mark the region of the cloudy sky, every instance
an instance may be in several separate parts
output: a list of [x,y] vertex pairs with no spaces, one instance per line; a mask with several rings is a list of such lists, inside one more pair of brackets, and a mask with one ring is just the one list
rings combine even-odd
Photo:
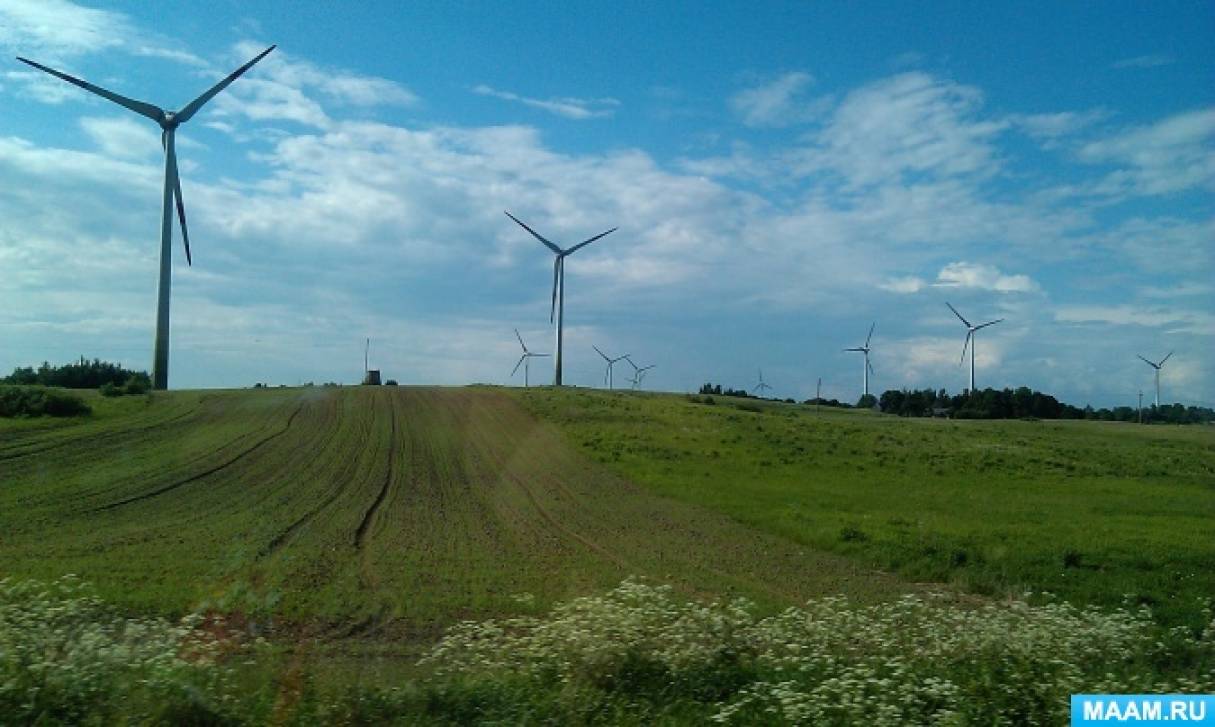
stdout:
[[[965,331],[945,301],[974,321],[1007,320],[978,334],[978,386],[1032,386],[1078,404],[1132,404],[1140,388],[1150,397],[1153,371],[1134,356],[1159,358],[1176,349],[1162,376],[1165,399],[1212,406],[1215,393],[1215,7],[1210,3],[741,3],[689,12],[678,3],[146,3],[81,6],[58,0],[0,0],[0,200],[0,368],[96,356],[150,369],[163,163],[156,124],[15,61],[18,54],[165,108],[178,108],[272,42],[279,48],[206,107],[177,134],[194,265],[174,241],[171,382],[174,388],[358,380],[369,335],[372,365],[404,383],[506,382],[518,355],[517,326],[535,351],[553,349],[548,313],[552,255],[502,214],[507,209],[553,240],[569,245],[616,225],[621,229],[567,260],[566,382],[601,385],[603,370],[593,345],[656,367],[646,385],[680,392],[710,381],[751,389],[760,367],[777,395],[807,398],[821,376],[825,395],[855,401],[861,387],[861,359],[840,349],[860,345],[874,321],[873,388],[964,387],[968,371],[958,363]],[[533,381],[552,375],[543,362],[532,367]]]

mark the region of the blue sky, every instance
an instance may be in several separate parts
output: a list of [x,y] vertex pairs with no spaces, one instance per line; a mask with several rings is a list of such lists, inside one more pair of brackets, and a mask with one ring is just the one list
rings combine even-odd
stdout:
[[[957,365],[965,330],[944,305],[947,299],[972,319],[1008,319],[979,333],[978,386],[1032,386],[1078,404],[1133,404],[1139,388],[1150,398],[1153,372],[1134,355],[1158,358],[1176,348],[1162,379],[1165,400],[1215,406],[1215,197],[1215,6],[1195,3],[720,3],[697,8],[656,3],[306,3],[106,4],[0,1],[0,170],[0,369],[86,354],[148,368],[153,334],[162,160],[153,123],[12,60],[26,56],[136,98],[176,109],[271,42],[280,48],[214,100],[177,135],[195,265],[174,245],[171,386],[181,388],[358,379],[365,337],[372,336],[371,364],[404,383],[506,383],[517,356],[516,326],[534,350],[550,351],[550,254],[502,214],[506,208],[552,239],[569,244],[616,225],[620,230],[567,260],[566,380],[601,385],[604,370],[591,344],[656,365],[646,385],[680,392],[710,381],[751,389],[760,367],[777,395],[807,398],[821,376],[824,394],[852,401],[861,393],[861,360],[840,349],[860,345],[874,320],[873,388],[964,387],[968,369]],[[532,367],[533,382],[551,375],[543,360]]]

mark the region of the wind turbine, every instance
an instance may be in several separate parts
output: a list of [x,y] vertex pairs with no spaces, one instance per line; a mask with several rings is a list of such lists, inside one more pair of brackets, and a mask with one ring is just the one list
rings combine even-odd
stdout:
[[617,361],[628,359],[629,354],[614,358],[610,358],[594,345],[593,347],[606,362],[605,382],[609,387],[610,391],[613,387],[613,380],[612,376],[613,366]]
[[634,389],[638,388],[641,384],[644,378],[645,373],[650,369],[654,368],[657,365],[649,365],[642,367],[638,367],[636,363],[632,361],[631,357],[626,355],[625,358],[634,370],[634,375],[631,381]]
[[248,70],[276,47],[272,45],[199,96],[177,112],[166,111],[155,105],[126,97],[22,57],[17,60],[100,96],[152,120],[162,128],[162,144],[165,154],[165,171],[163,193],[157,319],[152,378],[153,389],[166,389],[168,381],[169,311],[171,264],[172,211],[175,203],[188,265],[192,264],[175,147],[175,133],[178,127],[191,119],[208,101]]
[[1160,371],[1166,361],[1173,355],[1174,351],[1169,351],[1171,352],[1158,363],[1153,362],[1140,355],[1136,355],[1143,361],[1155,369],[1155,389],[1156,387],[1155,404],[1158,409],[1160,405]]
[[762,376],[762,369],[759,369],[759,381],[755,388],[757,394],[762,396],[762,391],[765,389],[771,389],[772,387],[765,383]]
[[549,323],[556,322],[556,352],[554,366],[554,385],[562,386],[562,345],[564,282],[564,259],[583,247],[613,232],[619,228],[612,228],[567,249],[563,249],[540,235],[508,212],[504,213],[526,230],[555,254],[552,300]]
[[856,352],[863,352],[864,356],[864,384],[863,395],[869,396],[869,375],[873,370],[869,360],[870,346],[870,342],[876,323],[874,322],[871,327],[864,346],[852,348],[844,349],[845,351]]
[[969,390],[972,394],[975,390],[975,349],[978,342],[974,340],[976,332],[981,329],[1003,321],[1004,319],[998,319],[975,326],[971,325],[952,305],[947,302],[946,304],[950,309],[968,329],[959,365],[965,361],[965,357],[967,346],[970,345],[971,355],[970,384]]
[[528,350],[516,327],[515,332],[523,351],[523,353],[511,373],[512,378],[521,364],[525,364],[525,387],[529,386],[529,379],[530,357],[546,357],[551,354],[545,353],[535,353]]

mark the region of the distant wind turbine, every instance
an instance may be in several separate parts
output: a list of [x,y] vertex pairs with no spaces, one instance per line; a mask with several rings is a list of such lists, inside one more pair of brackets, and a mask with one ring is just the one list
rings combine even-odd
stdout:
[[643,381],[647,371],[657,366],[653,364],[642,367],[638,367],[636,363],[630,357],[626,355],[625,358],[634,370],[634,374],[631,380],[634,389],[639,388]]
[[613,387],[613,367],[615,363],[621,360],[625,360],[629,358],[629,354],[613,358],[609,357],[594,345],[593,347],[606,362],[605,383],[609,388],[610,391]]
[[165,154],[165,172],[163,192],[157,319],[152,378],[153,389],[166,389],[168,384],[169,311],[171,265],[172,210],[175,202],[188,264],[192,264],[175,147],[175,134],[177,127],[188,121],[212,98],[248,70],[276,47],[272,45],[222,80],[177,112],[166,111],[157,106],[126,97],[22,57],[17,60],[109,100],[156,122],[162,129],[162,144]]
[[556,351],[554,365],[554,386],[562,386],[562,342],[564,286],[564,259],[578,250],[613,232],[618,228],[610,229],[569,248],[565,249],[546,239],[509,213],[504,213],[526,230],[555,254],[552,300],[550,315],[550,324],[555,320],[556,326]]
[[967,346],[970,345],[971,355],[970,380],[970,387],[969,391],[973,393],[975,390],[975,349],[977,345],[975,338],[976,331],[1003,321],[1004,319],[998,319],[975,326],[971,325],[950,303],[946,302],[946,304],[950,309],[968,329],[959,365],[964,364]]
[[1158,409],[1160,405],[1160,371],[1166,361],[1173,355],[1174,351],[1169,351],[1171,352],[1158,363],[1150,361],[1141,355],[1136,356],[1155,369],[1155,386],[1156,390],[1155,397],[1155,405]]
[[845,351],[854,352],[863,352],[864,356],[864,378],[863,395],[869,396],[869,374],[874,370],[869,362],[870,344],[871,339],[876,323],[874,322],[871,327],[864,346],[844,349]]
[[772,387],[765,383],[763,379],[762,373],[762,369],[759,369],[758,375],[759,381],[755,388],[757,395],[762,395],[762,391],[766,389],[771,389]]
[[516,327],[515,332],[521,346],[523,352],[519,360],[511,373],[512,379],[521,364],[523,364],[525,369],[525,387],[529,386],[529,376],[530,358],[535,357],[546,357],[551,354],[545,353],[536,353],[529,351]]

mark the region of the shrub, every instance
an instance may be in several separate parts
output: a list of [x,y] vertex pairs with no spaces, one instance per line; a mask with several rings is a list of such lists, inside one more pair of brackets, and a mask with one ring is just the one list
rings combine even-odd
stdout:
[[[581,598],[556,607],[547,617],[464,623],[454,628],[421,662],[438,670],[428,703],[433,715],[455,720],[460,699],[445,702],[436,695],[464,694],[463,708],[486,707],[481,720],[541,714],[556,722],[586,722],[588,710],[626,723],[837,724],[1056,724],[1068,721],[1070,693],[1204,693],[1215,687],[1215,622],[1200,639],[1178,630],[1162,633],[1145,610],[1104,612],[1061,604],[1031,606],[1019,601],[960,605],[940,595],[910,595],[893,602],[859,608],[840,597],[821,598],[763,619],[746,600],[705,605],[676,601],[669,587],[654,587],[629,580],[605,596]],[[499,703],[467,700],[494,692]],[[1169,665],[1162,675],[1154,665]]]
[[37,417],[42,416],[63,417],[80,416],[90,414],[92,410],[80,397],[65,391],[39,386],[24,386],[0,385],[0,417]]
[[385,385],[390,386],[397,386],[398,382],[394,379],[388,379],[385,383]]
[[103,396],[110,397],[114,397],[126,395],[137,395],[147,393],[151,387],[150,378],[145,374],[141,372],[130,375],[122,385],[116,385],[110,382],[106,382],[99,387],[99,391]]
[[175,623],[160,619],[131,619],[118,617],[71,575],[49,584],[32,581],[0,580],[0,714],[14,723],[190,723],[194,724],[223,723],[230,706],[228,674],[215,664],[223,643],[196,629],[199,617],[190,617]]

